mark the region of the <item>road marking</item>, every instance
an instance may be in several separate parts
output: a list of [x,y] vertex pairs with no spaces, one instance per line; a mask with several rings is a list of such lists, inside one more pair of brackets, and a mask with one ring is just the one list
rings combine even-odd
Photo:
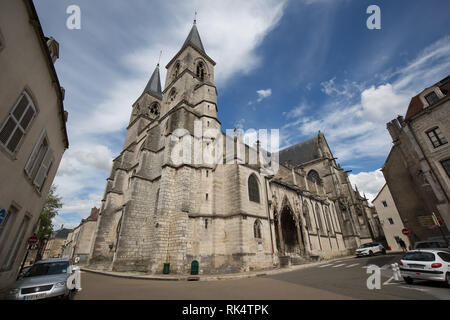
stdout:
[[390,278],[383,283],[383,285],[389,285],[398,284],[396,283],[391,283],[391,280],[395,279],[394,278],[392,275]]
[[319,268],[323,268],[328,266],[332,266],[333,264],[334,263],[330,264],[326,264],[321,266],[319,266]]
[[346,264],[339,264],[334,266],[332,267],[334,268],[343,266]]
[[349,268],[359,265],[359,263],[354,263],[356,264],[352,264],[346,267],[347,268]]
[[386,270],[386,269],[390,269],[390,265],[388,264],[384,265],[381,267],[381,269]]
[[407,289],[416,290],[423,292],[428,292],[429,290],[424,289],[420,288],[412,287],[403,286],[399,286],[399,287]]

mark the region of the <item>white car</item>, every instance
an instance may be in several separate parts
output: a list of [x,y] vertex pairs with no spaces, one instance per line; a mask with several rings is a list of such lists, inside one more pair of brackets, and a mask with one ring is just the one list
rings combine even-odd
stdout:
[[355,253],[357,257],[364,256],[372,256],[377,253],[387,254],[386,253],[386,251],[382,244],[381,244],[377,242],[373,242],[371,243],[367,243],[362,245],[357,249],[356,249]]
[[413,283],[414,279],[437,281],[445,282],[450,288],[450,254],[445,251],[437,249],[428,249],[424,250],[418,250],[408,251],[401,259],[399,263],[400,272],[406,283],[411,284]]

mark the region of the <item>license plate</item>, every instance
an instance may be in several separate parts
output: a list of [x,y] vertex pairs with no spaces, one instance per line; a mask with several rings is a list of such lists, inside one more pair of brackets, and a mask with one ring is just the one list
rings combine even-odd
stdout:
[[46,297],[46,293],[41,293],[39,294],[30,295],[28,296],[24,296],[24,300],[33,300],[42,299]]
[[420,269],[424,269],[425,266],[424,265],[414,264],[409,264],[408,266],[412,268]]

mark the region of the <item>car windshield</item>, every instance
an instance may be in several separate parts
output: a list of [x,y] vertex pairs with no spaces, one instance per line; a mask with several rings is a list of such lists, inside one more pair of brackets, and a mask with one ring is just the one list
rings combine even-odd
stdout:
[[372,243],[366,243],[368,244],[364,244],[359,247],[361,248],[365,248],[372,247],[376,244]]
[[41,263],[33,265],[26,273],[24,276],[26,277],[30,277],[48,275],[52,275],[64,273],[67,273],[67,269],[69,265],[69,262],[64,262],[63,260],[63,262]]
[[435,261],[435,256],[433,253],[425,252],[408,252],[403,256],[402,260],[422,261]]
[[428,242],[418,243],[416,247],[417,248],[445,248],[447,247],[445,243],[446,242],[442,242],[435,241],[431,242]]

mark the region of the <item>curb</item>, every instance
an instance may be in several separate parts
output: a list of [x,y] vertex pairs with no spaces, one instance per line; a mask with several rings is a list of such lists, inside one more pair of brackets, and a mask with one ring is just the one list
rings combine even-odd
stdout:
[[249,274],[230,274],[213,276],[215,275],[193,276],[188,275],[182,276],[160,276],[129,274],[123,274],[114,272],[97,270],[81,267],[80,268],[82,271],[91,273],[120,278],[143,280],[173,281],[207,281],[230,280],[258,277],[262,277],[277,274],[290,272],[336,261],[349,259],[355,257],[352,255],[350,256],[345,256],[327,260],[323,260],[315,262],[296,265],[285,268],[280,268],[269,270],[262,270],[262,271]]

